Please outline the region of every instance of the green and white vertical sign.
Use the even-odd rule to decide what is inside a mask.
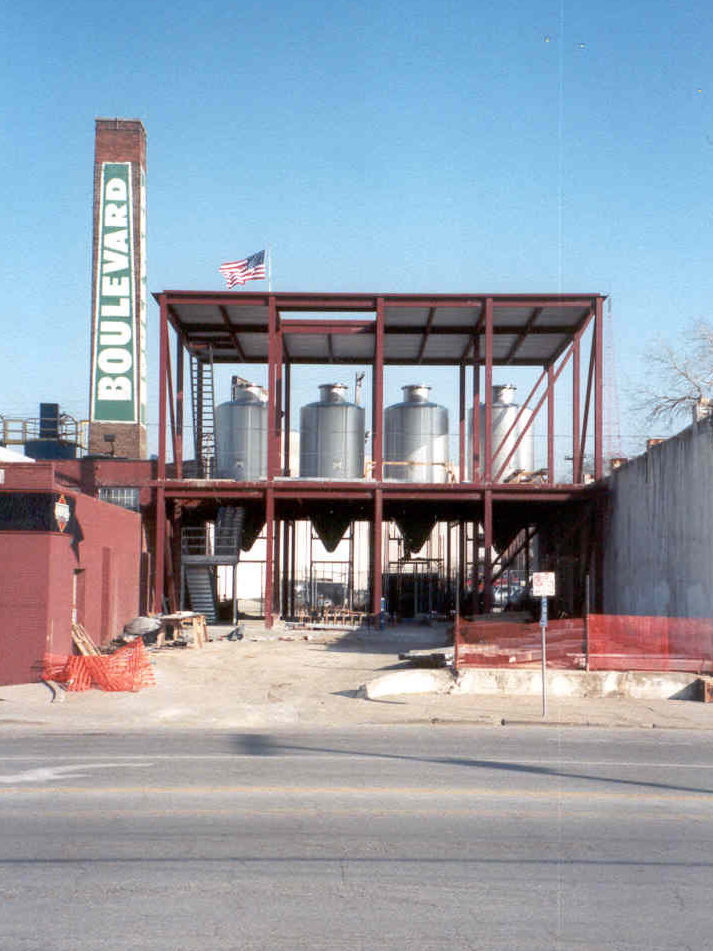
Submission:
[[[140,419],[138,401],[138,380],[139,376],[137,336],[139,314],[137,306],[131,176],[131,163],[106,163],[102,165],[100,198],[94,324],[94,350],[92,360],[92,386],[91,417],[93,421],[136,422]]]

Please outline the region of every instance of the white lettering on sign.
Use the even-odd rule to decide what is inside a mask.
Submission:
[[[135,422],[138,418],[137,395],[137,309],[134,264],[134,245],[131,194],[131,164],[126,163],[105,163],[102,167],[102,187],[99,217],[99,248],[96,281],[96,303],[94,332],[92,420]]]
[[[104,401],[112,401],[116,400],[125,401],[131,399],[131,385],[129,380],[124,378],[114,379],[108,376],[99,379],[97,387],[97,399]]]

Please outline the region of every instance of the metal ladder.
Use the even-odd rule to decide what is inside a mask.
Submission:
[[[191,354],[191,387],[195,457],[201,478],[211,478],[214,472],[216,451],[215,430],[215,395],[213,353],[211,347],[207,361]]]

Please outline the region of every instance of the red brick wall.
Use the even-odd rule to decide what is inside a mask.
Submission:
[[[24,683],[38,680],[44,650],[62,654],[71,653],[71,628],[74,576],[77,571],[78,618],[96,642],[105,643],[122,630],[124,624],[139,612],[141,521],[139,514],[82,495],[66,494],[76,499],[76,516],[84,537],[75,551],[69,533],[26,531],[0,531],[0,684]]]

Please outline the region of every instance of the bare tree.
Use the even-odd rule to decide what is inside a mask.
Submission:
[[[710,414],[713,403],[713,324],[702,319],[690,324],[677,345],[664,340],[658,340],[649,347],[645,355],[652,381],[641,394],[641,407],[647,411],[650,420],[671,421],[686,414],[689,418],[699,418]]]

